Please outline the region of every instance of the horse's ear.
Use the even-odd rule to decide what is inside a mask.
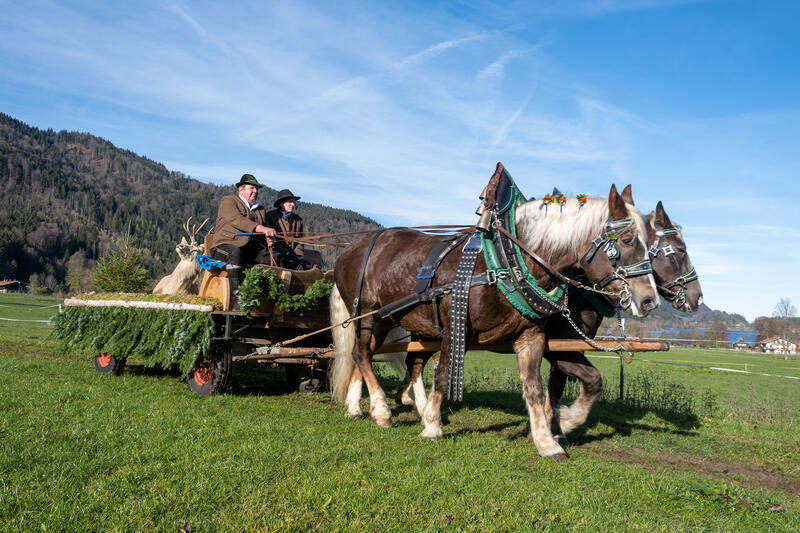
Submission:
[[[656,221],[661,227],[666,228],[672,227],[672,224],[669,218],[664,209],[661,201],[659,201],[656,207]]]
[[[616,186],[612,184],[608,198],[609,212],[612,220],[619,220],[627,217],[627,209],[624,201],[617,191]]]
[[[632,205],[635,205],[632,196],[632,188],[631,184],[628,184],[623,190],[621,194],[621,196],[625,203]]]

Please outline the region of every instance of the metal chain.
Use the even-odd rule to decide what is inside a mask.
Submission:
[[[630,351],[626,350],[621,342],[614,348],[607,348],[601,345],[591,338],[587,336],[579,326],[572,320],[570,311],[568,307],[568,300],[565,296],[564,305],[561,311],[562,316],[566,319],[571,326],[582,338],[586,342],[595,348],[596,350],[604,352],[616,352],[626,364],[630,364],[633,360],[633,355]],[[622,331],[623,325],[619,309],[617,307],[617,318],[620,329]],[[623,356],[623,352],[628,353],[628,358]]]
[[[632,352],[624,350],[619,350],[618,353],[619,357],[627,364],[632,363],[634,357]],[[617,319],[621,334],[622,338],[625,339],[625,334],[624,323],[619,308],[617,308]],[[628,357],[623,356],[623,351],[625,351],[628,355]]]
[[[669,297],[665,296],[665,299],[670,302],[674,302],[677,303],[678,307],[683,307],[686,302],[685,285],[684,287],[682,278],[677,278],[673,283],[677,283],[678,288],[674,290],[661,285],[657,285],[658,289],[669,294]]]

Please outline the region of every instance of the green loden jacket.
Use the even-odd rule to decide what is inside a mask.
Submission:
[[[249,218],[250,212],[238,195],[226,195],[221,200],[215,225],[213,243],[214,247],[224,244],[231,244],[238,247],[244,247],[250,240],[250,236],[236,236],[235,233],[248,232],[254,232],[257,225],[266,225],[266,210],[260,205],[252,211],[253,218]]]

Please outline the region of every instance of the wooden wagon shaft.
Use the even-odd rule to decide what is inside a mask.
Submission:
[[[288,362],[282,359],[290,359],[303,357],[321,359],[334,358],[331,348],[300,348],[276,347],[271,353],[261,354],[253,354],[233,357],[234,361],[246,360]],[[441,343],[437,341],[413,341],[406,343],[395,343],[382,346],[374,354],[379,354],[399,352],[434,352],[439,350]],[[597,349],[585,341],[568,339],[553,339],[548,341],[548,351],[593,351]],[[663,351],[669,351],[669,344],[661,341],[622,341],[623,349],[632,352]],[[493,351],[501,353],[512,353],[514,348],[510,345],[494,345],[492,346],[473,346],[469,349],[476,350]],[[595,342],[606,348],[616,348],[619,342],[604,340]],[[266,344],[269,342],[259,339],[243,339],[244,341],[256,344]]]
[[[377,350],[375,354],[398,352],[431,352],[438,351],[441,345],[441,341],[412,341],[408,343],[400,343],[384,345]],[[552,339],[547,341],[547,347],[548,351],[560,352],[565,351],[596,351],[595,347],[585,341],[568,339]],[[624,350],[632,352],[661,351],[669,351],[669,343],[660,341],[621,341]],[[470,350],[492,351],[502,353],[513,353],[513,345],[475,346],[470,346]],[[601,346],[608,349],[617,347],[621,342],[617,341],[601,340],[603,341],[594,341]]]
[[[326,347],[301,347],[297,348],[285,347],[276,347],[268,353],[256,353],[245,355],[232,357],[233,362],[245,360],[266,361],[272,361],[278,363],[296,363],[300,358],[313,358],[318,359],[333,358],[332,348]],[[270,345],[269,341],[262,339],[241,339],[242,342],[253,344],[257,344]],[[307,362],[312,363],[311,359]]]

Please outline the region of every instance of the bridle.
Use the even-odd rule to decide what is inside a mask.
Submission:
[[[660,252],[669,259],[676,277],[672,280],[657,286],[666,300],[677,305],[680,309],[686,305],[686,284],[699,279],[693,266],[689,271],[682,273],[682,269],[678,261],[675,256],[677,253],[669,241],[668,236],[673,235],[678,235],[678,229],[673,227],[667,228],[663,228],[654,222],[655,234],[655,239],[648,251],[651,258],[656,258]],[[667,245],[661,247],[659,246],[662,237]]]
[[[617,243],[618,230],[630,227],[634,221],[630,218],[615,220],[609,219],[606,224],[605,231],[592,241],[592,247],[584,256],[582,263],[590,263],[601,248],[610,261],[614,269],[612,273],[593,285],[595,290],[602,290],[609,284],[615,280],[620,280],[624,286],[620,293],[619,305],[623,309],[628,309],[632,302],[632,296],[628,284],[628,278],[652,274],[653,270],[650,260],[646,259],[627,265],[618,264],[621,257],[621,252]]]

